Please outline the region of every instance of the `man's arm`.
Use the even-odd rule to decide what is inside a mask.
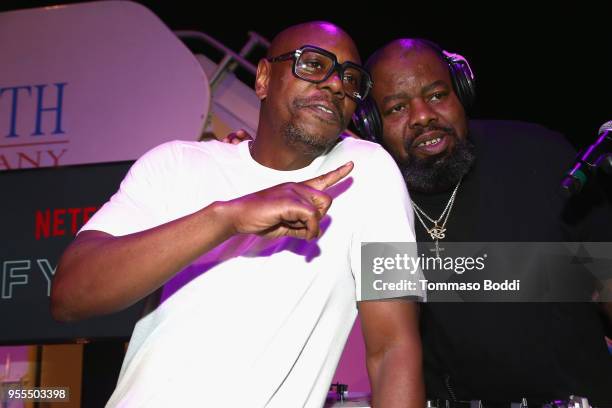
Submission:
[[[126,308],[157,289],[176,273],[198,257],[230,237],[233,233],[230,219],[225,215],[222,203],[215,203],[197,212],[163,225],[145,231],[118,237],[99,231],[85,231],[79,234],[75,240],[67,249],[61,258],[54,278],[51,299],[52,315],[59,320],[70,321],[113,312]]]
[[[425,405],[424,394],[424,386],[422,374],[422,364],[421,343],[419,331],[418,305],[410,301],[395,299],[376,301],[364,301],[359,303],[359,312],[366,348],[366,358],[368,372],[372,389],[372,406],[376,408],[399,407],[406,408],[410,407],[421,408]]]
[[[60,260],[54,279],[51,296],[52,314],[56,319],[70,321],[121,310],[135,303],[158,288],[174,275],[200,256],[236,234],[256,234],[271,238],[283,236],[312,239],[319,235],[319,222],[331,205],[331,197],[322,191],[343,178],[352,170],[352,162],[331,172],[300,183],[286,183],[225,202],[216,202],[192,214],[144,231],[117,237],[98,231],[83,231],[67,249]]]

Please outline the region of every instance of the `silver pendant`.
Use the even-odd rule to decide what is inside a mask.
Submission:
[[[445,250],[444,248],[439,246],[439,241],[436,239],[434,242],[435,245],[434,248],[428,250],[435,253],[435,257],[437,258],[440,258],[440,252],[444,251]]]

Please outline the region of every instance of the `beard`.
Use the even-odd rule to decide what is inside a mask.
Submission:
[[[337,113],[336,124],[337,126],[336,137],[324,134],[322,130],[319,132],[309,131],[303,126],[299,126],[300,120],[296,114],[292,115],[291,120],[283,124],[281,129],[287,144],[301,150],[305,155],[312,156],[318,156],[326,152],[337,143],[339,136],[343,129],[344,117],[340,104],[337,100],[330,101],[334,106]],[[299,98],[292,102],[294,113],[303,108],[323,100],[327,102],[327,99],[320,97],[313,97],[309,98]]]
[[[292,146],[300,150],[304,155],[316,157],[324,153],[336,144],[338,138],[331,138],[307,132],[304,128],[287,121],[282,127],[282,132],[288,146]]]
[[[427,193],[432,193],[445,191],[455,186],[459,181],[471,168],[476,158],[474,144],[466,138],[458,140],[452,152],[444,157],[415,158],[413,155],[406,163],[400,163],[399,166],[409,190],[412,190]]]

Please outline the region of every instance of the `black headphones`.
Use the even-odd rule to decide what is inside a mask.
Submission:
[[[436,44],[428,40],[421,40],[420,38],[419,42],[424,43],[439,54],[443,60],[447,62],[449,70],[453,88],[465,111],[468,113],[475,99],[475,92],[474,75],[467,61],[463,56],[445,51]],[[382,119],[375,102],[370,93],[357,107],[355,112],[352,117],[353,122],[359,133],[365,139],[380,143],[382,138]]]

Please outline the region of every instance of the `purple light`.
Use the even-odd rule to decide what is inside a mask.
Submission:
[[[332,35],[336,35],[339,34],[339,28],[334,25],[330,23],[320,23],[320,27],[326,32]]]

